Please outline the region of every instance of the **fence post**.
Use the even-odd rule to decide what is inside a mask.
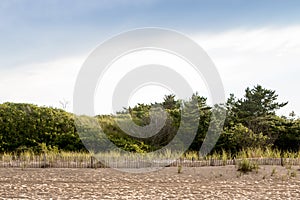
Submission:
[[[43,163],[44,161],[43,165],[46,169],[47,164],[46,157],[46,153],[44,153],[43,156]]]
[[[93,156],[91,156],[91,168],[94,168],[94,163]]]

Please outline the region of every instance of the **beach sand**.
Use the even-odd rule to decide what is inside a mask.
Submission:
[[[236,170],[235,166],[224,166],[222,167],[188,167],[182,169],[182,173],[178,174],[177,167],[168,167],[158,171],[143,173],[127,173],[112,169],[105,168],[95,169],[59,169],[51,168],[39,169],[0,168],[0,199],[150,199],[154,200],[159,199],[300,199],[300,174],[299,167],[293,166],[291,169],[279,166],[261,166],[257,174],[255,171],[247,174],[242,174]]]

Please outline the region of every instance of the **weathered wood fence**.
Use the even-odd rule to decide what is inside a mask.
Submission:
[[[103,168],[107,167],[118,168],[136,168],[155,167],[172,166],[193,167],[214,166],[235,165],[239,163],[242,159],[220,160],[215,159],[199,160],[189,160],[185,159],[171,160],[165,160],[161,159],[157,160],[146,160],[138,158],[135,159],[131,158],[126,159],[126,158],[119,159],[113,158],[109,158],[99,161],[97,161],[93,156],[77,157],[72,156],[68,157],[54,156],[48,157],[47,155],[25,156],[21,157],[9,156],[5,156],[1,155],[0,158],[0,168]],[[300,158],[249,158],[250,161],[258,164],[259,165],[300,165]]]

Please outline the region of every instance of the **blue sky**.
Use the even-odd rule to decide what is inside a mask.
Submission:
[[[78,65],[72,70],[72,65],[77,62],[80,66],[89,53],[100,43],[114,35],[134,28],[149,27],[159,27],[177,30],[189,36],[203,46],[219,67],[220,73],[223,78],[226,92],[232,92],[242,94],[245,87],[260,81],[273,89],[279,90],[279,94],[284,96],[285,100],[289,100],[293,103],[286,112],[293,110],[300,112],[299,100],[300,96],[288,91],[293,87],[300,84],[297,80],[299,72],[299,62],[296,55],[299,51],[296,36],[290,37],[290,33],[299,31],[300,23],[300,1],[294,0],[255,0],[251,1],[241,0],[193,0],[182,1],[170,0],[163,1],[153,0],[117,0],[113,1],[105,0],[101,1],[91,0],[87,1],[71,0],[60,1],[56,0],[35,1],[29,0],[20,1],[16,0],[0,0],[0,102],[10,101],[29,102],[38,104],[60,106],[56,103],[63,98],[71,100],[71,95],[65,90],[72,90],[71,86],[78,70]],[[284,73],[276,69],[265,76],[251,77],[244,73],[232,78],[226,73],[227,67],[234,71],[238,71],[248,60],[246,53],[257,56],[250,59],[259,60],[261,55],[265,55],[263,59],[264,66],[253,66],[252,72],[263,67],[269,67],[274,65],[272,57],[283,44],[287,49],[285,58],[280,58],[277,63],[289,60],[288,66],[283,66],[289,71]],[[215,41],[223,41],[225,36],[227,41],[244,42],[243,36],[248,34],[248,38],[260,37],[263,44],[264,38],[270,39],[268,44],[276,44],[276,38],[271,39],[275,35],[283,42],[268,49],[262,54],[249,50],[251,44],[246,44],[245,48],[250,51],[239,55],[240,65],[235,62],[235,67],[230,67],[230,61],[224,59],[229,52],[237,53],[230,44],[218,46]],[[43,89],[30,90],[31,85],[40,85],[45,88],[57,88],[56,83],[69,85],[57,93],[51,92],[49,97],[38,97],[47,95],[39,92]],[[67,79],[55,81],[55,77],[61,77],[56,73],[68,73]],[[22,85],[29,80],[35,82],[21,88],[11,85]],[[52,72],[52,82],[47,82],[44,77]],[[53,64],[54,62],[59,66],[69,66],[69,68],[59,70]],[[28,88],[27,96],[23,91]],[[276,81],[269,77],[277,77]],[[292,42],[297,45],[291,46]],[[35,74],[34,79],[31,74]],[[77,60],[72,58],[81,58]]]
[[[0,5],[0,49],[1,67],[10,66],[24,62],[50,59],[68,54],[81,53],[86,51],[104,39],[121,31],[125,31],[133,28],[149,26],[162,27],[174,29],[187,34],[191,32],[204,31],[217,31],[240,27],[249,28],[253,27],[274,26],[284,26],[288,25],[299,24],[300,18],[300,1],[265,0],[252,1],[232,0],[227,1],[223,0],[175,1],[155,1],[148,0],[142,1],[134,0],[116,1],[112,0],[98,1],[94,0],[86,1],[70,0],[60,1],[56,0],[50,1],[37,1],[27,0],[21,1],[1,0]]]

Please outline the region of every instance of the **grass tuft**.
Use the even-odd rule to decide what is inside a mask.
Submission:
[[[241,159],[243,160],[239,163],[238,164],[238,168],[237,170],[243,173],[252,172],[253,170],[257,170],[255,171],[258,172],[258,164],[250,162],[248,159]]]

